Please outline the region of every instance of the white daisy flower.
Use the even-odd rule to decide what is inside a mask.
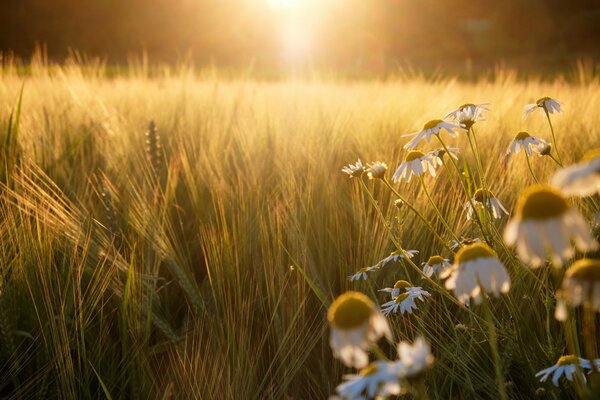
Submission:
[[[388,302],[384,303],[381,307],[383,314],[387,316],[392,313],[400,312],[400,314],[410,313],[417,308],[415,301],[416,298],[424,302],[425,300],[423,296],[431,297],[431,294],[420,287],[405,287],[405,292],[400,294]]]
[[[446,288],[453,291],[459,301],[467,303],[471,297],[477,303],[481,303],[481,292],[484,291],[490,294],[497,295],[508,292],[511,284],[510,278],[504,266],[490,247],[483,243],[474,243],[461,248],[455,255],[454,265],[440,274],[440,278],[448,278],[445,284]]]
[[[437,274],[445,270],[451,266],[449,258],[448,260],[438,255],[434,255],[429,258],[427,262],[422,263],[423,268],[423,272],[427,277],[431,277],[435,273]]]
[[[378,269],[379,269],[379,267],[375,265],[376,266],[366,267],[362,268],[355,273],[355,274],[348,276],[349,281],[351,281],[366,280],[367,278],[367,274],[368,272],[372,272]]]
[[[487,207],[492,214],[493,218],[498,219],[502,217],[502,213],[508,215],[509,213],[492,192],[486,189],[479,188],[475,193],[471,201],[467,201],[464,205],[464,207],[467,213],[467,219],[471,220],[473,216],[474,210],[472,205],[476,206],[478,205]]]
[[[564,194],[570,196],[585,197],[600,193],[600,149],[595,149],[585,154],[581,162],[560,170],[554,175],[551,181],[552,185],[561,189]]]
[[[430,157],[430,162],[434,167],[443,165],[443,157],[447,154],[455,160],[459,160],[458,159],[459,148],[453,147],[449,147],[448,152],[443,148],[430,151],[425,155]]]
[[[377,396],[387,397],[393,395],[399,395],[402,391],[396,371],[396,367],[393,363],[382,361],[377,361],[370,364],[365,368],[361,369],[358,374],[350,375],[344,375],[345,382],[337,386],[336,391],[342,399],[359,399],[374,398]]]
[[[517,133],[508,148],[506,153],[507,155],[518,154],[522,149],[526,152],[528,156],[532,156],[534,151],[539,153],[548,143],[542,139],[531,136],[528,132],[522,131]]]
[[[411,344],[403,341],[398,344],[397,352],[398,350],[399,361],[396,365],[398,374],[401,378],[410,379],[418,377],[432,367],[434,360],[429,344],[423,337],[418,337],[411,346]]]
[[[395,172],[392,178],[393,183],[402,180],[406,180],[406,182],[410,182],[412,175],[420,176],[427,172],[429,172],[434,178],[436,175],[436,171],[437,163],[432,162],[432,156],[416,150],[412,150],[407,153],[404,161]]]
[[[435,119],[430,121],[426,123],[421,131],[401,136],[406,137],[410,137],[414,136],[414,138],[404,145],[404,148],[410,150],[414,149],[421,140],[425,138],[428,143],[433,135],[438,135],[443,130],[453,137],[455,137],[459,134],[454,129],[463,129],[460,125],[452,122],[446,121],[439,119]]]
[[[556,100],[549,97],[543,97],[539,99],[533,104],[527,104],[525,107],[524,118],[526,118],[534,111],[539,108],[552,115],[555,111],[557,112],[561,112],[561,104]]]
[[[364,294],[354,291],[349,291],[337,297],[328,310],[328,320],[330,327],[330,344],[335,358],[340,358],[345,365],[357,368],[364,368],[368,363],[367,349],[384,335],[389,341],[393,338],[387,320],[372,301]]]
[[[484,103],[476,104],[468,103],[462,105],[456,109],[451,111],[444,116],[444,119],[452,119],[457,121],[468,130],[476,122],[485,120],[483,113],[486,111],[491,111],[488,107],[490,103]]]
[[[387,288],[381,289],[378,291],[383,292],[389,293],[391,294],[391,298],[393,299],[400,295],[402,290],[413,286],[406,280],[398,280],[394,285],[392,288]]]
[[[344,167],[343,167],[341,171],[349,175],[350,178],[354,178],[361,177],[362,175],[365,171],[365,167],[360,159],[358,159],[358,161],[354,164],[350,164]]]
[[[403,253],[401,250],[397,250],[393,252],[389,255],[389,256],[383,259],[376,264],[376,266],[381,267],[383,267],[389,263],[393,262],[397,262],[405,258],[405,253],[407,258],[411,259],[416,255],[418,255],[419,251],[417,250],[405,250]]]
[[[576,307],[581,305],[596,312],[600,312],[600,260],[583,258],[577,261],[570,266],[566,272],[558,296],[558,303],[555,316],[558,320],[565,321],[567,316],[566,305]]]
[[[540,371],[535,376],[540,377],[540,382],[545,382],[552,374],[552,382],[555,386],[559,386],[559,379],[564,375],[569,381],[573,381],[573,376],[579,367],[582,373],[586,370],[592,370],[592,366],[590,361],[573,355],[566,355],[560,357],[556,364]],[[586,381],[585,374],[580,374],[579,376],[585,383]]]
[[[378,161],[367,164],[369,165],[368,166],[367,170],[366,168],[367,176],[371,179],[382,179],[385,177],[385,173],[387,172],[388,167],[386,163]]]
[[[546,185],[534,185],[525,190],[519,199],[514,217],[508,223],[504,232],[504,240],[508,245],[515,246],[520,259],[525,263],[535,267],[541,266],[549,255],[555,266],[561,266],[565,260],[572,258],[575,253],[575,248],[585,252],[596,249],[598,245],[590,233],[590,229],[585,220],[575,208],[570,207],[563,195],[555,189]]]

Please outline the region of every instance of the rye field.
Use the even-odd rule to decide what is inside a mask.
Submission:
[[[595,398],[600,384],[597,312],[600,305],[600,289],[595,238],[598,234],[598,171],[587,174],[599,159],[590,151],[600,145],[600,80],[582,73],[578,79],[525,79],[508,70],[472,80],[404,74],[384,80],[348,80],[324,76],[268,80],[181,68],[146,72],[142,67],[111,75],[103,66],[72,63],[57,67],[34,63],[25,69],[7,65],[0,71],[0,397],[10,399],[322,399],[328,398],[533,399]],[[580,165],[570,181],[564,167]],[[420,141],[402,135],[424,131]],[[522,117],[526,104],[534,104],[529,117]],[[397,343],[404,342],[404,353],[397,355]]]

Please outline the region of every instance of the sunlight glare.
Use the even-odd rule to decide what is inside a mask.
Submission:
[[[296,6],[299,4],[299,0],[268,0],[268,4],[270,8],[275,9],[282,9],[291,8]]]

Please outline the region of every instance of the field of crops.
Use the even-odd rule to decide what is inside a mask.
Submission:
[[[541,382],[536,373],[555,364],[565,354],[599,358],[594,307],[570,307],[566,322],[555,319],[556,295],[571,262],[584,257],[581,251],[532,269],[502,237],[507,222],[521,214],[515,210],[520,193],[537,182],[548,182],[560,167],[578,162],[584,153],[600,145],[600,81],[584,76],[576,81],[523,79],[506,70],[476,81],[403,75],[385,80],[353,81],[331,78],[263,80],[242,76],[235,78],[183,68],[147,73],[140,69],[108,77],[103,67],[69,64],[61,67],[33,64],[25,71],[7,66],[0,73],[0,397],[26,399],[156,398],[161,399],[322,399],[336,394],[336,387],[357,371],[334,356],[330,344],[332,301],[348,290],[364,293],[377,308],[394,298],[380,290],[403,280],[428,292],[411,312],[391,312],[386,317],[394,340],[381,339],[369,354],[370,360],[397,359],[396,342],[425,338],[435,359],[416,378],[400,381],[407,398],[468,399],[592,398],[599,374],[582,364],[568,380]],[[461,299],[437,273],[426,277],[421,268],[434,254],[453,262],[459,246],[477,239],[491,247],[510,277],[510,286],[479,297],[483,302]],[[393,181],[394,172],[407,158],[408,134],[466,103],[489,103],[469,132],[456,127],[456,138],[444,131],[416,144],[428,167],[439,160],[435,172]],[[598,210],[597,195],[568,199],[592,231]],[[523,131],[552,145],[536,147],[529,158],[524,151],[506,155],[516,134]],[[542,105],[524,119],[524,107],[545,96],[559,100],[562,111],[549,114],[556,144]],[[494,218],[486,206],[489,195],[475,197],[477,189],[490,190],[510,214]],[[458,149],[457,160],[447,154],[436,159],[430,152],[444,146]],[[368,162],[386,162],[387,167],[371,171],[374,179],[368,179]],[[372,266],[363,276],[349,280],[358,270]],[[469,220],[466,203],[476,208]],[[361,159],[367,172],[354,164]],[[408,250],[419,251],[410,260]]]

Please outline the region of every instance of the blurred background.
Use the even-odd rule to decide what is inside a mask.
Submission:
[[[569,68],[579,59],[593,66],[600,57],[600,0],[259,0],[2,0],[0,12],[0,50],[5,54],[28,59],[37,46],[42,47],[50,60],[61,61],[74,50],[87,57],[99,57],[111,64],[123,64],[133,55],[145,54],[152,62],[172,64],[183,61],[229,68],[246,68],[250,66],[265,71],[307,67],[340,71],[379,73],[405,67],[434,71],[441,68],[445,71],[475,71],[502,66],[543,73]]]

